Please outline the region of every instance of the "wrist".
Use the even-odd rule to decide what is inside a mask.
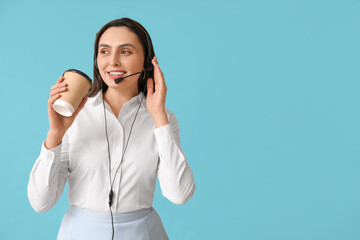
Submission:
[[[49,150],[54,148],[61,144],[62,140],[64,134],[62,134],[58,132],[56,132],[49,130],[47,134],[47,137],[44,143],[44,146]]]
[[[154,118],[155,117],[161,117],[166,116],[166,112],[165,109],[162,110],[150,113],[152,114],[150,115]]]
[[[153,120],[155,124],[155,127],[158,128],[165,125],[169,124],[168,118],[166,114],[165,109],[163,112],[159,112],[155,114],[153,114],[151,115]]]
[[[60,139],[58,138],[62,139],[62,137],[63,137],[65,133],[64,133],[61,131],[54,130],[50,129],[47,133],[48,138],[49,136],[53,138],[57,138]]]

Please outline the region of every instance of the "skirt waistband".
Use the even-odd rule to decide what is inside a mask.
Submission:
[[[85,218],[87,220],[106,223],[111,223],[111,214],[109,213],[105,213],[95,212],[80,208],[76,206],[72,205],[71,205],[68,210],[69,214],[70,214],[75,217],[81,218]],[[130,212],[118,213],[113,213],[113,219],[114,223],[121,223],[134,221],[142,218],[148,215],[153,211],[152,207],[149,208],[141,209]]]

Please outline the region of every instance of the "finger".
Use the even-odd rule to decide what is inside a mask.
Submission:
[[[50,97],[54,96],[56,94],[64,92],[68,89],[67,88],[65,85],[64,87],[60,87],[56,88],[50,92]]]
[[[67,89],[67,85],[61,85],[63,84],[57,86],[53,86],[55,87],[51,89],[50,94],[51,95],[53,95],[53,93],[56,93],[65,89],[65,90]]]
[[[154,59],[157,65],[158,69],[163,76],[163,73],[160,68],[157,57],[155,55]]]
[[[153,62],[152,60],[154,67],[154,75],[155,85],[160,85],[161,83],[161,78],[163,77],[160,70],[159,66],[155,59],[155,56],[153,60]]]
[[[64,79],[64,77],[62,75],[57,81],[56,83],[61,83]]]
[[[156,57],[154,57],[153,62],[153,63],[155,67],[155,71],[159,71],[158,72],[163,78],[163,72],[162,72],[158,63]]]
[[[58,93],[49,98],[48,103],[48,105],[49,107],[53,105],[53,104],[60,96],[60,94]]]
[[[154,92],[153,80],[152,78],[148,78],[147,83],[147,94],[151,96],[152,96]]]
[[[165,82],[164,76],[158,64],[156,57],[154,57],[153,62],[154,68],[155,66],[154,71],[155,85],[161,86],[162,87],[166,87]]]
[[[57,83],[51,87],[51,90],[56,88],[59,87],[63,86],[67,86],[68,84],[64,82],[60,82],[62,83]]]
[[[158,66],[155,60],[155,56],[152,60],[152,63],[154,67],[154,79],[156,86],[158,83],[158,76],[159,78],[158,74],[159,75],[157,70],[157,66]]]

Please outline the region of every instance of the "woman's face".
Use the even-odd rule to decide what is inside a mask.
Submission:
[[[144,58],[144,53],[143,48],[136,34],[132,32],[126,27],[111,27],[105,31],[100,38],[99,42],[98,51],[97,62],[100,74],[103,79],[109,88],[124,89],[129,89],[137,90],[138,85],[137,81],[140,75],[139,73],[126,78],[117,84],[114,81],[114,79],[129,75],[143,70]]]

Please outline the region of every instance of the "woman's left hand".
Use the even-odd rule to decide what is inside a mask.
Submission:
[[[147,81],[147,88],[146,107],[148,111],[152,117],[155,123],[155,127],[159,127],[165,125],[169,123],[165,110],[165,104],[167,88],[165,82],[164,76],[158,64],[157,58],[155,57],[151,60],[154,67],[155,92],[154,93],[154,88],[153,79],[149,78]]]

